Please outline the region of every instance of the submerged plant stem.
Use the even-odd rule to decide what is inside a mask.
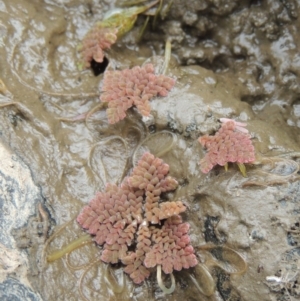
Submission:
[[[0,93],[4,95],[8,94],[8,91],[10,93],[6,87],[6,86],[2,80],[0,78]]]
[[[237,163],[238,166],[241,173],[242,173],[243,177],[247,177],[246,170],[246,168],[244,164],[242,163]]]
[[[136,148],[132,156],[132,164],[134,165],[137,163],[138,153],[139,150],[143,145],[144,144],[151,139],[154,139],[155,137],[159,137],[159,135],[169,135],[171,136],[171,140],[170,142],[165,139],[164,140],[165,145],[161,142],[157,144],[161,147],[160,149],[156,151],[150,150],[150,152],[156,155],[154,156],[161,157],[167,153],[172,149],[174,145],[177,140],[177,138],[175,134],[171,132],[167,131],[160,131],[162,132],[158,132],[152,135],[147,136]],[[157,143],[156,141],[156,143],[155,146]]]
[[[289,153],[283,154],[275,157],[263,157],[253,163],[257,166],[260,166],[260,168],[256,168],[254,172],[251,173],[251,177],[253,180],[242,183],[242,187],[253,186],[258,186],[265,187],[275,185],[279,185],[288,184],[295,181],[299,180],[299,171],[300,167],[298,162],[294,160],[286,158],[296,158],[300,157],[300,152],[293,152]],[[270,165],[270,167],[267,166]]]
[[[58,118],[56,119],[62,122],[82,122],[86,120],[86,118],[85,114],[80,114],[82,115],[79,115],[75,117],[68,118],[68,117],[65,118],[63,117]]]
[[[215,291],[215,282],[211,274],[208,269],[204,264],[200,263],[197,263],[199,264],[195,267],[195,271],[196,275],[195,277],[192,273],[188,273],[189,277],[201,294],[203,294],[206,296],[212,296]]]
[[[161,276],[161,265],[158,265],[157,268],[157,280],[158,284],[162,291],[166,294],[170,294],[174,292],[176,283],[175,284],[175,279],[173,273],[170,274],[171,279],[171,283],[172,283],[170,288],[166,288],[166,287],[163,283]]]
[[[90,149],[88,163],[91,168],[93,165],[91,161],[91,157],[96,147],[100,145],[104,145],[113,140],[119,140],[123,143],[124,147],[124,154],[128,153],[128,145],[126,141],[126,140],[119,136],[115,135],[108,137],[97,143]],[[101,169],[103,171],[103,175],[100,175],[100,177],[102,181],[106,186],[107,182],[107,172],[104,166],[102,159],[100,157],[100,161],[99,159],[98,164],[102,164],[101,165],[100,171]],[[123,172],[120,179],[117,181],[115,182],[119,183],[122,179],[124,177],[124,173],[127,171],[123,171]],[[128,167],[127,166],[127,162],[126,160],[124,168]]]
[[[87,121],[95,112],[107,107],[107,103],[101,103],[97,105],[93,108],[87,113],[85,118],[85,122],[87,122]]]
[[[83,270],[89,266],[89,263],[84,264],[76,266],[71,264],[70,261],[70,254],[72,253],[67,253],[66,256],[66,264],[70,270],[75,271],[79,270]],[[94,241],[87,241],[86,243],[82,243],[81,247],[82,246],[92,243]]]
[[[160,14],[161,20],[163,20],[167,17],[167,13],[168,14],[173,3],[173,0],[169,0],[169,1],[165,7],[161,9]]]
[[[162,74],[165,75],[167,70],[169,66],[169,64],[171,57],[171,45],[172,47],[170,39],[167,39],[165,47],[165,53],[164,62],[162,70]]]
[[[74,250],[91,241],[91,236],[87,234],[80,237],[63,248],[59,250],[56,251],[50,255],[47,256],[47,260],[48,262],[52,262],[62,257],[66,254],[69,253]]]
[[[123,271],[121,269],[121,276],[120,283],[119,283],[116,275],[114,274],[113,273],[111,266],[108,264],[105,265],[105,270],[104,277],[105,281],[111,288],[115,294],[120,294],[123,292],[125,285],[125,279]]]
[[[82,288],[83,280],[86,275],[90,269],[100,262],[101,262],[101,259],[98,259],[98,258],[92,262],[85,270],[82,274],[79,280],[79,293],[83,300],[85,301],[89,301],[91,300],[87,299],[83,292]]]
[[[137,40],[139,43],[142,38],[146,28],[147,28],[147,26],[149,22],[150,17],[148,16],[147,16],[145,21],[140,31],[138,36]]]
[[[156,10],[153,21],[152,26],[154,30],[156,28],[156,24],[158,16],[160,13],[162,8],[163,0],[158,1],[160,2],[158,8]]]
[[[148,0],[134,0],[130,1],[130,0],[128,1],[122,1],[120,5],[120,6],[124,7],[128,6],[132,6],[146,2]]]
[[[216,266],[220,268],[229,274],[241,275],[245,273],[248,267],[247,263],[240,253],[236,251],[231,248],[223,246],[218,246],[207,244],[208,245],[199,246],[198,248],[199,250],[208,251],[206,254],[206,266],[211,266],[216,267]],[[202,268],[199,263],[198,267]],[[219,253],[219,256],[214,255]]]

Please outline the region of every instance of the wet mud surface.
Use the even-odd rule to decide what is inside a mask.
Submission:
[[[300,153],[299,28],[299,1],[174,1],[164,20],[160,20],[155,30],[147,29],[142,40],[138,45],[135,39],[145,18],[141,15],[132,31],[106,53],[112,66],[121,69],[151,61],[156,67],[161,64],[166,36],[171,38],[173,55],[167,75],[176,78],[176,84],[167,97],[151,100],[151,118],[144,119],[133,108],[126,119],[114,125],[109,125],[104,110],[98,111],[85,122],[67,122],[59,118],[72,118],[87,112],[99,103],[99,85],[104,75],[94,76],[90,70],[78,71],[77,45],[89,28],[117,3],[109,1],[89,1],[83,4],[79,1],[0,1],[0,218],[0,297],[7,300],[200,300],[217,301],[221,300],[250,301],[300,300],[299,280],[300,261],[299,236],[300,190],[299,171]],[[111,272],[104,263],[98,262],[88,270],[89,264],[99,259],[99,248],[90,243],[51,264],[46,262],[46,255],[65,246],[84,234],[74,219],[96,192],[103,189],[106,183],[120,183],[145,148],[162,157],[170,166],[170,174],[178,180],[179,188],[166,198],[184,201],[188,209],[183,215],[183,219],[191,224],[191,241],[204,270],[209,270],[213,281],[214,294],[208,298],[191,279],[205,287],[199,271],[192,269],[175,273],[176,289],[172,295],[164,295],[157,285],[155,271],[142,285],[136,285],[125,275],[125,290],[118,295],[111,286]],[[247,169],[248,177],[244,179],[236,166],[231,165],[228,172],[218,166],[205,176],[200,170],[198,163],[205,153],[196,139],[201,135],[214,133],[219,127],[221,117],[233,118],[247,123],[257,154],[257,162]],[[240,263],[229,249],[241,255],[247,263],[246,273],[238,273]],[[121,278],[118,266],[112,269],[119,282]],[[51,242],[48,238],[61,227],[60,231]],[[211,264],[212,257],[221,262],[218,266]],[[205,246],[219,246],[210,252]]]

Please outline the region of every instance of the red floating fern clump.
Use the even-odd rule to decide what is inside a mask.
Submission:
[[[168,218],[161,229],[156,228],[152,226],[150,229],[152,233],[151,240],[153,246],[146,255],[144,262],[145,266],[149,268],[161,265],[163,270],[166,274],[170,274],[174,270],[180,271],[183,268],[187,268],[195,266],[198,262],[194,254],[194,250],[190,243],[190,238],[188,234],[189,224],[183,223],[181,217],[177,215]]]
[[[189,225],[183,222],[178,214],[186,210],[181,201],[161,202],[160,193],[176,189],[178,184],[175,179],[167,175],[170,167],[160,159],[146,152],[133,170],[130,176],[124,180],[120,186],[109,184],[104,192],[99,192],[83,209],[77,218],[78,223],[92,235],[96,243],[103,246],[101,258],[104,262],[111,263],[121,262],[126,265],[124,271],[129,274],[135,283],[140,283],[151,274],[149,269],[156,266],[168,274],[175,270],[192,267],[198,263],[188,235]]]
[[[203,173],[208,173],[215,165],[219,165],[227,167],[228,162],[237,163],[239,166],[244,176],[245,174],[243,164],[246,163],[250,163],[255,161],[254,147],[251,140],[251,136],[248,134],[248,130],[244,128],[247,124],[240,123],[230,119],[224,118],[220,120],[224,123],[214,136],[210,136],[206,135],[199,138],[198,140],[207,150],[205,157],[200,162],[200,168]]]
[[[78,49],[81,55],[82,59],[83,68],[89,68],[93,59],[98,63],[102,63],[104,59],[104,50],[110,48],[112,44],[113,44],[117,41],[117,37],[118,29],[115,28],[105,27],[102,26],[101,22],[99,22],[87,33],[82,42],[82,44]]]
[[[131,69],[127,69],[120,71],[105,71],[104,78],[100,100],[108,103],[107,115],[110,123],[113,124],[125,118],[127,110],[134,105],[136,106],[140,113],[144,116],[149,116],[150,112],[150,107],[149,100],[154,97],[159,96],[166,96],[175,83],[175,79],[162,75],[154,75],[154,68],[152,64],[146,64],[144,67],[136,66]]]
[[[104,250],[101,257],[104,262],[117,263],[119,259],[126,255],[127,246],[131,246],[138,223],[142,220],[142,209],[143,191],[131,189],[126,183],[123,183],[122,188],[112,184],[108,184],[105,192],[100,192],[90,201],[89,205],[84,207],[77,220],[82,227],[88,231],[91,235],[95,235],[94,240],[100,245],[104,245]]]

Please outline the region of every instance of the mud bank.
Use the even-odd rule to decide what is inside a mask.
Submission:
[[[172,148],[161,157],[170,165],[170,173],[180,184],[176,192],[166,197],[184,201],[188,209],[182,218],[191,224],[191,238],[198,257],[210,270],[217,291],[210,297],[201,296],[203,301],[231,300],[252,301],[295,300],[300,298],[298,275],[299,267],[299,159],[300,155],[299,70],[299,2],[295,1],[174,1],[164,20],[160,20],[155,30],[146,30],[142,41],[136,45],[135,37],[145,17],[141,16],[132,32],[115,45],[107,54],[113,67],[121,69],[151,61],[158,67],[163,53],[166,37],[171,38],[173,55],[167,75],[176,78],[176,84],[167,97],[151,100],[151,117],[144,120],[134,108],[126,119],[114,125],[109,125],[104,111],[97,112],[85,122],[66,122],[59,118],[71,118],[87,112],[99,103],[99,85],[104,75],[95,77],[90,70],[78,71],[77,45],[89,28],[117,3],[109,1],[90,1],[83,4],[78,1],[44,1],[0,1],[0,78],[3,83],[0,93],[0,112],[0,136],[1,146],[0,173],[1,229],[5,229],[0,236],[1,288],[17,287],[16,300],[121,300],[199,300],[199,290],[185,273],[197,274],[193,269],[175,273],[177,286],[174,294],[165,296],[156,284],[155,273],[141,285],[135,285],[125,276],[125,290],[117,295],[108,283],[110,278],[106,265],[100,262],[85,273],[85,268],[99,257],[99,248],[91,244],[73,252],[70,256],[49,264],[45,260],[46,254],[62,247],[83,234],[74,219],[84,205],[108,183],[119,183],[132,166],[136,154],[141,147],[150,149],[154,154],[169,146],[169,136],[175,137]],[[232,118],[247,123],[256,149],[258,162],[248,168],[248,178],[243,178],[235,166],[231,165],[228,172],[218,167],[206,175],[200,172],[198,163],[205,153],[196,138],[204,134],[212,134],[220,127],[220,117]],[[201,247],[208,244],[231,249],[242,255],[249,267],[244,274],[229,274],[227,270],[211,266]],[[67,223],[66,227],[48,245],[47,240],[52,233]],[[79,284],[82,278],[82,292],[80,296]]]

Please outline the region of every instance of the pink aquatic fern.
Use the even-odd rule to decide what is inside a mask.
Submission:
[[[94,59],[96,62],[101,63],[103,62],[105,54],[104,55],[104,50],[108,49],[117,41],[117,37],[118,29],[114,28],[107,27],[103,27],[101,22],[99,22],[87,33],[82,42],[82,44],[78,49],[81,55],[82,63],[82,68],[89,68],[92,60]]]
[[[140,113],[144,116],[149,116],[151,108],[149,102],[150,99],[157,96],[166,96],[175,83],[175,79],[162,75],[154,75],[154,68],[152,64],[146,64],[144,67],[136,66],[131,69],[127,69],[120,71],[105,71],[104,78],[100,100],[108,103],[107,115],[110,123],[113,124],[126,117],[126,112],[131,106],[135,105]]]
[[[186,210],[181,201],[173,202],[166,202],[158,204],[162,192],[164,192],[176,189],[178,184],[175,179],[167,175],[169,171],[169,166],[160,159],[153,156],[154,155],[143,155],[143,159],[133,170],[131,176],[128,180],[131,187],[145,190],[145,205],[144,207],[146,220],[154,224],[160,223],[159,221],[175,214],[178,214]]]
[[[221,120],[223,123],[221,127],[214,136],[205,135],[199,138],[198,140],[207,150],[205,157],[200,160],[200,168],[203,173],[208,173],[215,165],[219,165],[227,167],[228,162],[237,163],[239,166],[244,176],[245,172],[243,168],[243,163],[250,163],[255,161],[254,147],[247,129],[245,129],[246,124],[234,121],[234,120],[223,118]]]
[[[102,254],[101,259],[106,262],[115,263],[127,253],[127,246],[131,246],[136,230],[138,221],[141,221],[143,191],[131,189],[125,182],[121,187],[112,184],[108,184],[105,192],[100,192],[90,201],[89,205],[84,207],[77,220],[82,227],[88,231],[91,235],[95,235],[94,240],[100,245],[104,245],[104,250]]]
[[[144,265],[149,268],[161,265],[163,270],[166,274],[170,274],[174,270],[180,271],[183,268],[187,268],[195,266],[198,262],[194,254],[194,250],[190,243],[190,237],[188,236],[189,224],[183,223],[181,217],[178,215],[173,215],[172,217],[168,218],[161,229],[150,227],[152,247],[145,256]]]
[[[183,222],[178,214],[186,210],[185,206],[179,201],[162,202],[160,198],[162,192],[176,189],[178,184],[176,180],[168,175],[169,166],[160,159],[146,152],[133,170],[130,176],[124,180],[120,186],[109,184],[104,192],[99,192],[80,213],[77,218],[78,223],[92,235],[96,243],[104,247],[100,258],[106,263],[116,263],[120,261],[126,266],[124,270],[131,277],[135,283],[140,283],[151,274],[149,268],[160,265],[165,273],[171,273],[175,270],[194,266],[198,263],[188,235],[189,224]]]

